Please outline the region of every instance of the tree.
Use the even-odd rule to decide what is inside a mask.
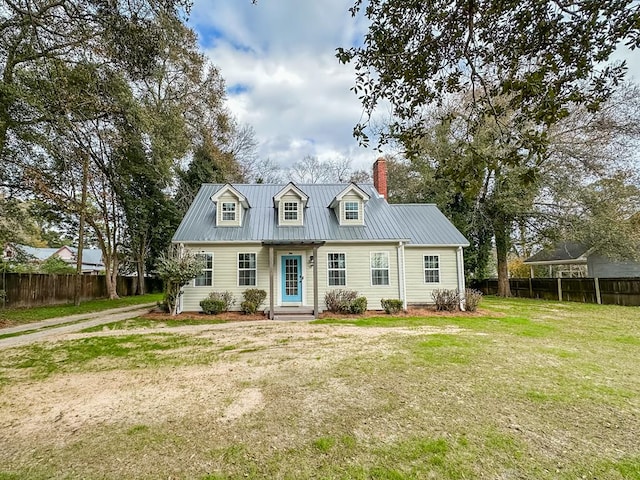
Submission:
[[[434,201],[472,243],[464,262],[475,278],[484,278],[493,239],[498,257],[498,274],[503,295],[509,294],[507,260],[517,244],[522,245],[519,255],[526,256],[534,247],[560,240],[584,241],[604,254],[628,258],[635,255],[640,239],[629,220],[638,209],[637,192],[625,158],[632,158],[640,133],[638,113],[640,109],[640,91],[634,86],[623,86],[596,113],[582,108],[572,110],[570,115],[545,131],[549,145],[545,155],[526,155],[521,151],[514,152],[503,130],[489,117],[481,124],[469,125],[466,119],[467,96],[434,113],[431,126],[419,141],[420,153],[407,163],[388,159],[390,202]],[[510,124],[509,118],[501,118],[502,125]],[[511,123],[511,131],[518,125]]]
[[[58,112],[47,108],[46,102],[42,102],[43,91],[41,82],[56,65],[72,66],[82,59],[90,57],[98,63],[107,64],[137,78],[146,74],[158,51],[159,30],[153,20],[160,17],[176,19],[189,10],[190,2],[183,0],[171,0],[160,2],[153,0],[116,0],[108,2],[100,0],[17,0],[3,3],[0,16],[0,179],[5,186],[18,187],[21,173],[20,154],[41,132],[48,123],[55,122]]]
[[[187,250],[181,252],[178,247],[172,246],[166,254],[162,253],[158,260],[156,273],[163,280],[164,286],[164,301],[171,315],[176,315],[179,298],[181,294],[181,288],[202,272],[203,264],[196,256]]]
[[[394,120],[381,140],[401,136],[407,144],[409,139],[421,137],[421,116],[426,105],[441,105],[452,94],[470,90],[473,108],[467,113],[470,121],[491,115],[497,123],[505,110],[513,112],[513,121],[522,126],[515,134],[520,146],[540,151],[545,149],[545,136],[538,126],[549,126],[566,117],[571,105],[585,105],[590,112],[596,110],[609,96],[626,71],[625,63],[608,64],[611,55],[622,42],[633,50],[640,45],[640,8],[634,0],[616,0],[577,2],[526,0],[519,2],[498,2],[490,0],[438,0],[427,2],[416,0],[355,0],[351,12],[354,17],[362,12],[370,24],[362,46],[337,49],[337,57],[342,63],[354,62],[356,72],[355,92],[361,99],[365,114],[364,120],[354,128],[354,135],[368,144],[366,129],[372,114],[381,102],[389,101],[393,110]],[[493,101],[499,97],[507,100],[499,106]]]

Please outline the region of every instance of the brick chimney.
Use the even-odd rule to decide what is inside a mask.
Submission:
[[[373,166],[373,179],[374,185],[377,191],[387,200],[387,175],[386,160],[381,157],[376,160]]]

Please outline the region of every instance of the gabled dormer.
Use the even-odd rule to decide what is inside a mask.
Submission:
[[[290,182],[273,197],[274,207],[277,212],[278,226],[304,226],[304,213],[309,197],[294,184]]]
[[[340,225],[348,226],[357,225],[364,225],[364,206],[369,199],[369,195],[354,183],[351,183],[334,198],[329,206],[335,213]]]
[[[216,204],[216,226],[222,226],[237,227],[242,225],[244,214],[246,209],[251,208],[246,197],[230,184],[226,184],[217,192],[211,196],[211,200]]]

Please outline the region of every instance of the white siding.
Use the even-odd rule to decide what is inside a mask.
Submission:
[[[457,248],[443,248],[417,247],[405,246],[405,269],[407,302],[410,304],[415,303],[433,303],[432,292],[436,289],[458,289],[458,284],[456,258]],[[440,283],[425,283],[424,272],[424,255],[439,255],[440,279]]]
[[[208,246],[185,244],[185,247],[195,253],[203,252],[214,254],[213,263],[213,285],[209,287],[195,287],[193,280],[185,287],[182,302],[184,311],[202,311],[198,302],[207,297],[211,291],[230,291],[235,295],[236,303],[232,308],[238,311],[243,298],[242,292],[249,288],[259,288],[268,292],[269,282],[268,250],[263,248],[260,243],[252,244],[231,244],[223,246],[206,245]],[[257,287],[238,286],[238,253],[257,253]]]
[[[399,298],[399,291],[396,243],[370,245],[364,244],[329,244],[319,248],[315,261],[318,265],[318,302],[321,310],[325,309],[324,296],[327,291],[337,288],[343,288],[357,291],[359,295],[367,297],[369,309],[380,309],[380,298]],[[200,311],[199,302],[213,291],[231,291],[237,299],[233,309],[238,310],[242,299],[242,292],[249,287],[239,287],[237,277],[237,253],[257,253],[257,288],[269,291],[269,270],[268,247],[257,244],[230,244],[222,246],[184,245],[194,252],[206,252],[214,254],[213,283],[212,287],[195,287],[193,280],[184,288],[183,303],[183,311]],[[313,252],[310,248],[305,249],[292,246],[291,250],[274,250],[275,272],[274,276],[275,292],[275,304],[280,305],[281,284],[280,273],[281,255],[290,253],[302,256],[303,292],[303,303],[307,306],[313,306],[313,268],[309,260]],[[329,253],[346,253],[347,271],[347,284],[343,287],[328,286],[327,273],[327,254]],[[390,284],[386,286],[371,286],[370,252],[387,252],[389,257],[389,274]],[[268,307],[268,297],[262,308]]]

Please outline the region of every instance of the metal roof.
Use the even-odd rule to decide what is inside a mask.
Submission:
[[[246,197],[252,207],[245,211],[241,227],[216,226],[216,210],[211,198],[223,185],[219,184],[203,184],[173,237],[173,242],[215,242],[278,241],[282,242],[301,241],[367,241],[404,240],[417,244],[465,246],[469,243],[434,205],[389,205],[385,199],[379,195],[372,184],[358,185],[371,198],[364,204],[364,226],[341,226],[335,213],[329,206],[335,197],[345,189],[346,184],[307,184],[295,185],[310,196],[304,212],[304,226],[277,226],[277,213],[273,205],[273,197],[286,185],[278,184],[233,184],[235,188]]]
[[[469,246],[469,242],[434,204],[391,204],[389,206],[413,244],[422,245],[446,245]]]
[[[556,263],[565,261],[568,262],[579,260],[586,262],[586,255],[589,251],[589,247],[578,242],[562,242],[555,245],[550,249],[544,249],[538,252],[524,261],[524,263],[530,264],[550,262],[554,262]]]

